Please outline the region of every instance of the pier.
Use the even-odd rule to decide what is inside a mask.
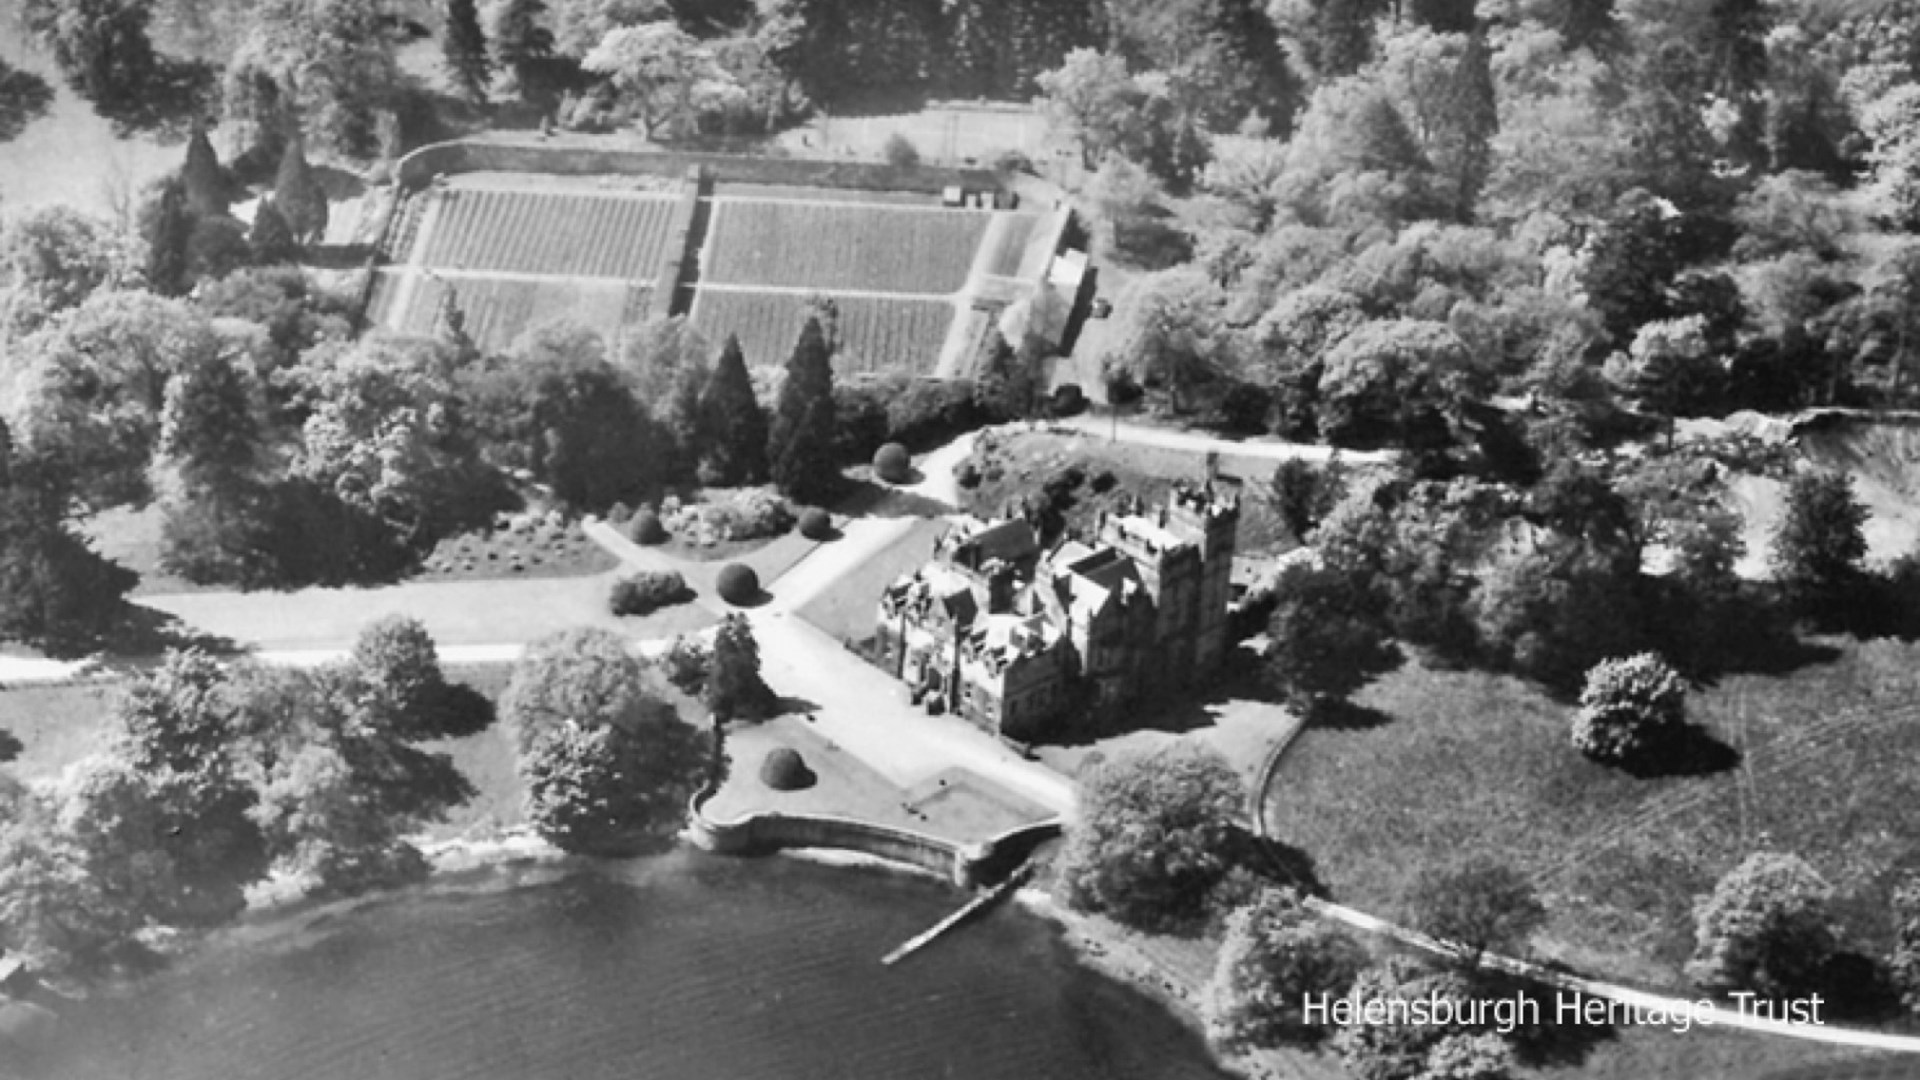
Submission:
[[[1024,863],[1000,883],[975,897],[962,907],[932,927],[902,944],[882,958],[882,966],[891,966],[929,945],[950,931],[960,926],[983,911],[1004,899],[1031,877],[1031,863]]]

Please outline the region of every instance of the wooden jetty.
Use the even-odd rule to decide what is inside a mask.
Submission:
[[[882,958],[882,966],[891,966],[920,950],[1002,900],[1031,878],[1031,863],[1024,863],[1002,882],[972,899],[965,905],[926,931],[905,942]]]

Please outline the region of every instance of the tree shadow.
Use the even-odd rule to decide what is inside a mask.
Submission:
[[[367,189],[366,183],[360,175],[329,165],[312,166],[311,172],[329,201],[338,201],[360,197]]]
[[[106,654],[122,661],[143,661],[156,659],[170,650],[198,649],[216,656],[227,657],[241,655],[244,651],[241,645],[231,639],[197,630],[181,622],[176,616],[141,605],[136,602],[129,602],[126,614],[113,634],[103,643]]]
[[[810,723],[813,719],[812,714],[820,710],[820,705],[807,699],[787,696],[778,696],[776,700],[776,710],[774,715],[801,715]]]
[[[751,596],[735,599],[723,596],[721,598],[729,607],[749,610],[763,607],[773,599],[773,595],[764,588],[760,588]]]
[[[1391,724],[1395,718],[1382,710],[1347,699],[1334,699],[1316,703],[1306,714],[1307,725],[1316,729],[1339,731],[1364,731],[1377,729]]]
[[[1894,984],[1885,966],[1874,958],[1853,950],[1842,950],[1828,958],[1816,976],[1816,985],[1834,1020],[1862,1023],[1879,1023],[1901,1018],[1905,1013],[1899,988]]]
[[[1728,771],[1738,766],[1741,760],[1740,752],[1700,725],[1686,724],[1657,747],[1651,748],[1647,753],[1622,764],[1622,770],[1639,779],[1706,776]]]
[[[869,480],[851,482],[856,485],[853,490],[835,503],[833,508],[837,514],[846,517],[900,518],[905,517],[928,518],[945,516],[955,512],[955,508],[937,500]]]
[[[1307,850],[1270,837],[1263,837],[1243,828],[1235,827],[1228,842],[1231,859],[1236,865],[1247,867],[1270,881],[1299,891],[1304,894],[1324,899],[1330,896],[1330,891],[1321,876],[1314,858]]]
[[[192,124],[206,115],[214,104],[219,72],[212,64],[198,60],[181,60],[157,55],[152,71],[141,79],[138,87],[128,87],[93,102],[95,111],[110,123],[116,136],[123,139],[143,135],[170,142],[184,140],[189,134]]]
[[[34,122],[44,117],[49,111],[55,96],[53,88],[45,79],[34,73],[15,69],[0,61],[0,142],[9,141],[17,137]]]

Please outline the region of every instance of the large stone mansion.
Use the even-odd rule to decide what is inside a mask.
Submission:
[[[876,640],[878,659],[929,712],[953,711],[991,732],[1022,743],[1047,741],[1076,707],[1110,719],[1132,702],[1201,683],[1225,654],[1231,571],[1240,506],[1237,486],[1210,479],[1201,485],[1178,484],[1162,506],[1149,510],[1133,498],[1116,513],[1102,513],[1090,543],[1070,535],[1050,551],[1042,551],[1034,525],[1019,517],[988,522],[963,515],[936,544],[932,560],[885,590],[879,605]]]

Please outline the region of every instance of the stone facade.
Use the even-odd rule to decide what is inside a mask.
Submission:
[[[932,712],[953,711],[988,731],[1022,743],[1046,741],[1070,711],[1083,704],[1100,717],[1117,717],[1130,702],[1198,685],[1225,655],[1233,557],[1239,510],[1238,492],[1211,482],[1177,486],[1162,506],[1148,511],[1135,500],[1100,519],[1091,539],[1071,537],[1043,553],[1032,525],[1021,518],[989,521],[960,516],[936,544],[932,560],[886,589],[879,604],[876,639],[880,663],[906,684],[912,697]]]

